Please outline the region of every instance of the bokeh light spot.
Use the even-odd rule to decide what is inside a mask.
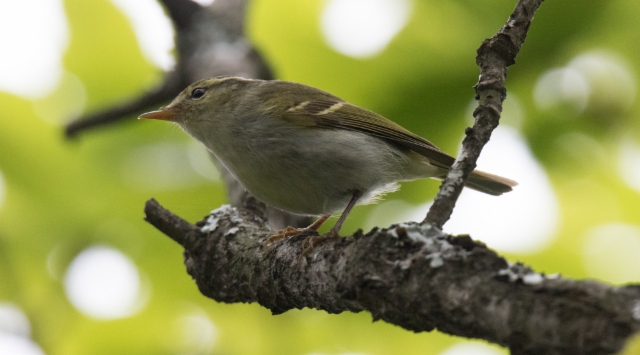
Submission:
[[[586,232],[584,240],[583,259],[583,264],[588,274],[588,276],[616,284],[622,284],[630,282],[638,282],[640,279],[640,259],[637,254],[640,249],[640,226],[618,223],[614,223],[597,226]]]
[[[31,333],[31,327],[28,318],[20,308],[12,303],[2,302],[0,305],[0,333],[7,333],[24,337],[29,337]],[[1,351],[0,354],[4,354]]]
[[[539,109],[545,110],[561,106],[570,106],[577,113],[583,112],[587,105],[589,97],[590,88],[586,77],[580,72],[571,68],[560,68],[550,70],[542,75],[538,80],[534,88],[534,101]]]
[[[135,33],[143,53],[152,63],[165,70],[173,68],[175,64],[175,60],[172,54],[174,47],[174,31],[170,20],[164,13],[162,8],[158,2],[154,0],[111,0],[127,17],[132,24]]]
[[[450,347],[438,355],[505,355],[508,353],[505,351],[497,349],[484,344],[478,343],[464,342],[466,343],[460,343]]]
[[[633,104],[637,90],[633,72],[621,57],[611,52],[599,51],[590,51],[579,55],[570,61],[565,67],[552,69],[543,74],[538,80],[534,88],[533,95],[534,101],[539,109],[544,110],[566,106],[570,107],[577,113],[587,112],[600,116],[607,117],[628,111]]]
[[[141,282],[139,273],[134,263],[126,256],[114,248],[103,246],[93,246],[86,249],[76,256],[70,265],[65,276],[65,290],[68,298],[77,309],[86,315],[98,319],[115,319],[130,316],[142,308]]]
[[[547,247],[551,242],[559,224],[559,203],[545,172],[533,156],[524,140],[515,129],[500,125],[493,133],[491,140],[482,153],[478,163],[479,169],[512,179],[520,183],[510,192],[498,197],[488,195],[465,188],[457,203],[450,221],[444,226],[446,232],[460,234],[469,234],[475,239],[481,240],[492,248],[502,252],[525,253],[535,253]],[[417,206],[402,201],[392,200],[376,206],[364,225],[369,228],[407,221],[422,222],[432,202]]]
[[[31,339],[15,335],[8,333],[0,332],[0,354],[5,355],[43,355],[45,354],[41,348],[35,343]]]
[[[62,56],[67,47],[69,35],[62,0],[22,0],[20,1],[0,1],[0,91],[5,91],[28,98],[37,98],[45,95],[56,87],[62,75]]]
[[[538,252],[550,244],[557,230],[559,222],[559,204],[552,186],[543,168],[535,159],[523,137],[514,129],[506,126],[499,126],[493,133],[490,141],[483,150],[478,162],[478,169],[509,178],[519,183],[513,191],[498,197],[488,195],[468,189],[463,190],[450,221],[444,226],[446,231],[452,233],[469,233],[473,238],[481,240],[491,247],[503,252],[524,253],[533,253]]]
[[[628,111],[634,102],[636,94],[636,84],[633,78],[635,77],[629,65],[618,55],[610,52],[600,51],[592,51],[579,55],[568,64],[568,68],[572,68],[578,71],[587,78],[590,87],[589,96],[589,110],[595,113],[601,112],[608,113],[619,113]]]
[[[217,328],[204,311],[197,311],[183,316],[178,319],[177,324],[178,330],[177,334],[181,335],[180,348],[180,353],[185,354],[207,354],[211,353],[215,344],[218,334]]]
[[[383,50],[393,38],[405,25],[410,17],[411,5],[410,0],[329,0],[323,10],[321,17],[321,28],[326,40],[331,47],[338,52],[348,56],[360,58],[373,56]]]
[[[209,5],[213,4],[214,0],[192,0],[192,1],[197,3],[203,6],[209,6]]]
[[[636,143],[631,137],[622,140],[622,142],[619,151],[618,161],[619,173],[623,180],[632,188],[640,192],[640,144]]]

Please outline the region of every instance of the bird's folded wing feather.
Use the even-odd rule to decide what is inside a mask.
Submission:
[[[431,164],[447,169],[451,167],[455,159],[442,151],[430,142],[380,115],[343,101],[327,99],[329,100],[314,100],[297,103],[286,110],[282,116],[285,120],[298,125],[311,127],[313,126],[357,131],[366,133],[400,145],[422,155],[428,159]]]

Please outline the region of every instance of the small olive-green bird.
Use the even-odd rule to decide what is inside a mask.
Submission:
[[[316,231],[329,216],[339,211],[343,211],[337,222],[325,236],[310,238],[310,248],[324,240],[337,237],[343,222],[354,205],[372,203],[385,193],[397,190],[399,181],[408,181],[423,178],[444,179],[455,159],[425,139],[378,114],[351,104],[322,90],[293,82],[256,80],[237,77],[217,77],[196,82],[185,89],[167,106],[159,110],[143,114],[140,118],[164,120],[175,123],[191,136],[205,145],[251,194],[268,205],[294,214],[320,216],[310,227],[300,229],[289,227],[268,239],[266,243],[310,230]],[[500,195],[511,190],[517,183],[509,179],[475,170],[469,177],[465,186],[492,195]]]

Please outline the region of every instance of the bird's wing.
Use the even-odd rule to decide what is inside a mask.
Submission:
[[[447,169],[451,167],[455,159],[442,151],[432,143],[378,114],[340,100],[325,99],[323,100],[313,100],[300,102],[290,106],[283,114],[284,119],[297,125],[310,127],[314,126],[363,132],[400,145],[416,152],[427,158],[431,164]]]

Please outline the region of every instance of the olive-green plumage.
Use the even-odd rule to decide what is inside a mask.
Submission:
[[[189,86],[169,105],[161,110],[146,114],[140,117],[168,120],[176,123],[192,136],[203,143],[248,190],[263,202],[291,213],[326,216],[345,209],[344,217],[348,212],[347,203],[370,203],[382,194],[397,189],[397,181],[405,181],[428,177],[442,180],[455,160],[428,141],[380,115],[348,103],[326,92],[305,85],[283,81],[268,81],[229,77],[220,77],[199,81]],[[467,182],[466,186],[494,196],[510,191],[516,184],[513,180],[474,170]]]

